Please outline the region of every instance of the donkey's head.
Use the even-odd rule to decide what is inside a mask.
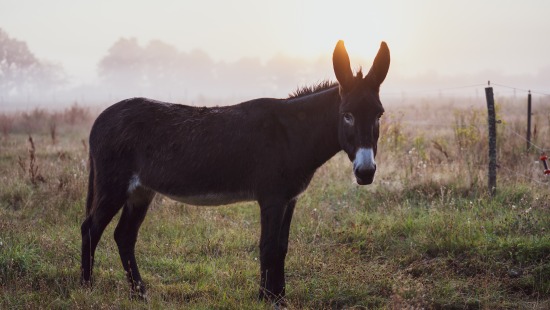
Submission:
[[[379,89],[387,74],[390,62],[390,54],[386,43],[382,43],[372,66],[368,73],[364,78],[361,72],[354,76],[351,69],[349,57],[345,48],[343,41],[338,41],[333,54],[333,64],[336,77],[340,85],[340,93],[341,101],[339,111],[339,141],[342,148],[353,163],[353,169],[358,185],[372,184],[376,168],[375,158],[377,153],[377,144],[379,136],[379,120],[384,111],[379,96]]]

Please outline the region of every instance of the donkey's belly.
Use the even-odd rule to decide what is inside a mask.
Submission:
[[[202,206],[213,206],[230,204],[235,202],[250,201],[257,200],[253,192],[243,190],[241,191],[203,191],[195,189],[188,189],[180,190],[174,189],[170,190],[165,188],[158,187],[150,184],[143,184],[140,178],[137,174],[133,174],[129,181],[128,190],[128,194],[132,195],[138,188],[143,187],[164,195],[174,200],[188,204]]]
[[[168,197],[174,200],[184,203],[192,205],[203,206],[211,206],[224,205],[238,202],[255,200],[252,193],[246,193],[209,193],[197,195],[180,196],[166,195]]]

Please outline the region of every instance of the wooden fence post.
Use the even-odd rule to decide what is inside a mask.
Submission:
[[[527,151],[529,151],[531,147],[531,116],[532,112],[531,107],[531,94],[530,89],[528,95],[527,114],[527,131],[526,135],[527,147]]]
[[[488,112],[488,118],[489,140],[489,158],[488,181],[488,186],[491,196],[494,196],[496,193],[496,132],[496,116],[494,103],[493,88],[489,86],[485,88],[486,97]]]

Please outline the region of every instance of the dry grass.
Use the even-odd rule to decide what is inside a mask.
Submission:
[[[547,309],[550,305],[550,192],[535,152],[525,152],[525,142],[511,132],[524,132],[519,103],[497,98],[500,119],[504,121],[498,128],[499,162],[497,197],[490,199],[486,189],[486,126],[484,101],[471,108],[470,104],[423,102],[408,106],[387,106],[379,149],[379,172],[374,186],[361,187],[352,183],[350,163],[344,154],[339,154],[319,170],[310,187],[299,201],[291,229],[290,251],[287,260],[288,298],[291,309],[385,308],[390,309]],[[255,300],[259,279],[258,244],[259,232],[259,209],[254,203],[238,204],[220,208],[192,207],[157,196],[140,232],[136,253],[144,278],[149,284],[149,304],[129,300],[129,288],[124,277],[113,238],[113,223],[109,226],[98,248],[94,290],[79,287],[80,224],[84,216],[84,201],[87,178],[87,136],[89,122],[70,121],[70,117],[57,124],[53,143],[48,121],[53,112],[42,111],[13,116],[9,131],[0,142],[0,308],[123,309],[146,308],[161,309],[262,309],[270,307]],[[550,102],[543,102],[536,106],[534,121],[538,131],[533,143],[544,146],[550,133]],[[31,156],[38,173],[45,182],[35,182],[28,169]],[[35,150],[30,156],[28,136],[30,125]],[[26,163],[21,170],[19,157]]]

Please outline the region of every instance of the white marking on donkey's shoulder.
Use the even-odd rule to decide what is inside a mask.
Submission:
[[[128,192],[129,193],[131,193],[139,187],[141,186],[141,184],[139,178],[137,174],[133,174],[129,181]]]

